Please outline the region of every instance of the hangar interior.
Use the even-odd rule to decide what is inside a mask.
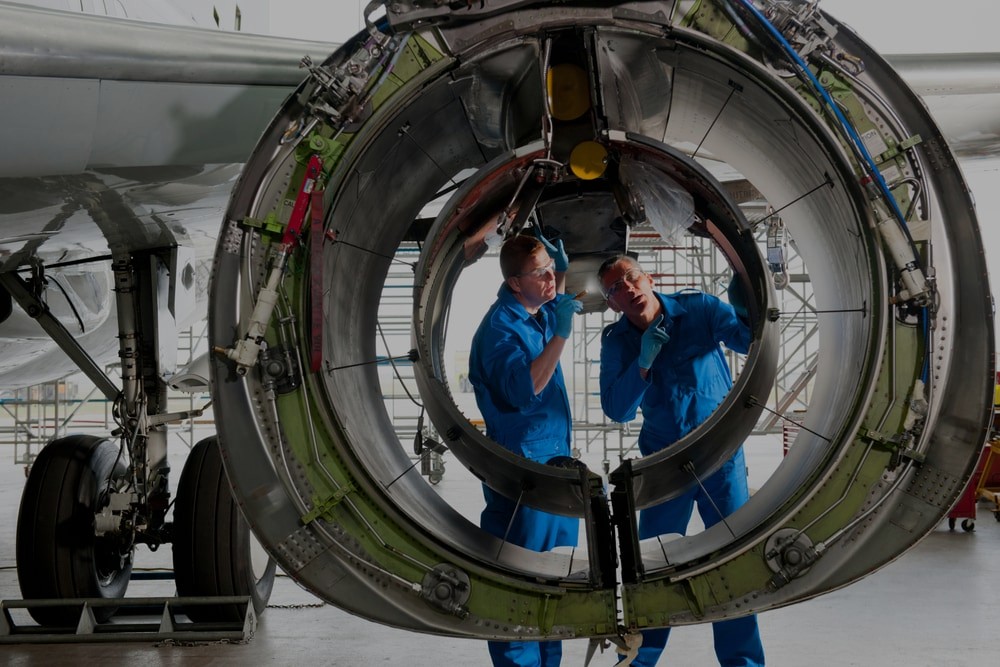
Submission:
[[[760,623],[768,659],[776,664],[900,665],[929,664],[963,666],[981,663],[993,656],[990,640],[1000,603],[988,583],[1000,575],[996,550],[1000,540],[1000,522],[994,521],[991,504],[979,502],[972,530],[950,529],[946,520],[911,552],[857,584],[805,603],[761,614]],[[248,661],[344,665],[402,661],[418,666],[437,666],[442,655],[464,664],[486,664],[485,645],[476,640],[437,637],[387,628],[348,614],[322,601],[279,572],[268,608],[251,632],[235,632],[232,639],[149,639],[136,632],[129,640],[62,639],[55,643],[1,645],[0,650],[11,665],[41,665],[66,660],[82,665],[119,664],[141,660],[152,664],[239,665]],[[0,557],[0,600],[20,599],[14,562],[14,526],[27,466],[49,438],[76,432],[106,432],[112,423],[105,399],[91,395],[85,380],[74,378],[5,395],[2,406],[0,504],[4,508]],[[614,314],[594,311],[581,319],[564,363],[572,380],[577,450],[591,468],[607,471],[605,460],[629,455],[636,436],[628,428],[604,421],[592,390],[597,337]],[[663,289],[690,287],[724,291],[729,271],[711,248],[690,237],[683,248],[645,248],[642,258]],[[778,375],[787,391],[776,393],[776,406],[785,405],[792,420],[808,405],[809,339],[815,336],[815,318],[808,315],[808,292],[803,280],[793,278],[786,293],[787,311],[802,313],[787,326],[794,341]],[[474,519],[483,504],[478,481],[447,453],[412,458],[439,493]],[[752,487],[761,485],[794,437],[794,424],[766,413],[745,446]],[[401,262],[387,280],[380,318],[388,349],[395,353],[409,345],[410,268]],[[405,366],[385,363],[379,370],[386,389],[386,407],[398,425],[401,447],[412,447],[418,416],[403,386],[413,382]],[[128,596],[174,596],[170,559],[165,553],[143,552]],[[676,664],[709,664],[711,637],[709,625],[676,629],[664,657]],[[171,431],[171,447],[177,467],[194,443],[211,433],[211,405],[205,414]],[[206,348],[203,324],[180,336],[180,361],[191,360]],[[209,402],[207,391],[171,393],[171,409],[197,409]],[[588,648],[587,640],[570,640],[564,645],[564,665],[584,665]],[[789,276],[802,276],[792,245],[788,245]],[[610,654],[598,654],[592,664],[612,664]],[[138,619],[147,623],[159,621],[148,613]],[[408,262],[412,253],[401,252],[398,259]],[[22,612],[15,622],[31,624]],[[429,439],[438,436],[426,426]],[[766,249],[766,234],[758,240]]]
[[[242,625],[222,649],[179,635],[169,601],[161,604],[155,649],[195,648],[214,662],[251,651],[283,661],[329,662],[325,641],[301,641],[301,623],[281,614],[257,619],[249,604],[274,610],[326,614],[326,602],[375,621],[367,634],[347,616],[331,622],[366,645],[332,657],[334,664],[395,660],[418,643],[408,634],[398,645],[377,640],[387,626],[445,637],[448,654],[484,657],[475,638],[589,637],[589,651],[608,639],[656,625],[699,625],[760,609],[771,656],[795,664],[844,662],[843,636],[829,618],[802,613],[819,598],[856,623],[888,602],[878,628],[907,629],[898,643],[854,641],[858,664],[887,663],[886,647],[910,664],[934,655],[936,665],[956,657],[933,651],[911,633],[938,618],[934,606],[906,600],[915,593],[911,578],[941,584],[958,539],[974,558],[962,572],[991,570],[980,558],[983,534],[964,516],[961,531],[940,526],[981,448],[992,393],[992,330],[967,326],[988,311],[975,216],[960,174],[941,155],[944,140],[911,93],[848,31],[834,41],[825,16],[809,22],[808,45],[845,96],[828,101],[792,58],[794,49],[748,3],[694,15],[666,34],[671,18],[633,8],[578,8],[591,30],[542,8],[507,22],[467,6],[473,17],[439,16],[417,1],[392,38],[374,25],[324,64],[284,103],[235,188],[215,255],[207,331],[187,334],[189,356],[211,348],[212,397],[192,385],[190,397],[167,399],[162,413],[109,422],[107,407],[67,396],[67,383],[30,390],[6,403],[16,470],[43,469],[29,477],[15,538],[5,539],[2,595],[31,586],[60,588],[62,568],[11,581],[29,569],[32,539],[56,553],[56,562],[97,576],[96,589],[109,595],[134,580],[168,597],[189,577],[178,545],[206,537],[176,527],[222,528],[221,511],[195,518],[184,493],[167,505],[166,472],[204,471],[206,451],[226,459],[211,484],[194,486],[242,509],[229,532],[246,537],[241,516],[272,556],[265,595],[258,590],[256,570],[249,599],[206,602],[231,606]],[[692,288],[722,295],[732,274],[749,290],[754,340],[747,358],[730,357],[737,384],[716,411],[677,446],[633,462],[636,425],[614,425],[603,417],[595,393],[601,329],[612,319],[593,284],[593,263],[625,244],[664,291]],[[465,343],[497,284],[490,237],[529,221],[550,238],[564,238],[587,315],[580,319],[563,365],[570,380],[580,473],[519,461],[484,437],[464,375]],[[647,506],[707,473],[745,440],[755,494],[722,528],[649,538],[641,546],[626,510]],[[508,547],[477,529],[480,480],[530,505],[584,517],[585,550],[544,554]],[[151,641],[103,605],[64,599],[62,613],[36,600],[32,617],[57,618],[77,631],[47,641]],[[192,453],[183,463],[165,458],[131,476],[121,458],[126,445],[160,437],[171,399],[187,426],[175,430],[170,457]],[[646,207],[656,208],[674,176],[697,201],[689,234],[640,225]],[[88,540],[67,550],[57,536],[62,523],[49,510],[49,495],[63,495],[53,460],[79,476],[84,513],[68,498],[65,523],[78,526]],[[749,173],[772,201],[710,169],[699,149]],[[316,594],[286,604],[271,598],[275,561],[291,580]],[[605,485],[621,487],[611,521],[595,513]],[[301,253],[295,238],[311,195],[310,254]],[[884,583],[895,562],[921,567],[907,577],[911,585]],[[120,450],[102,437],[67,435],[85,423],[120,438]],[[716,36],[718,21],[735,28],[750,26],[733,45]],[[957,586],[980,610],[992,607],[968,584]],[[578,116],[553,111],[563,101],[585,101]],[[582,165],[572,157],[579,146],[604,156]],[[199,430],[215,421],[221,451]],[[41,653],[14,648],[16,660],[31,664]],[[776,203],[797,204],[784,227]],[[842,108],[877,149],[878,164]],[[629,223],[604,214],[614,200]],[[191,600],[183,612],[196,622],[200,601]],[[136,388],[133,369],[122,369],[122,384]],[[50,427],[60,446],[40,449]],[[158,547],[173,541],[173,568]],[[100,466],[94,489],[85,475]]]

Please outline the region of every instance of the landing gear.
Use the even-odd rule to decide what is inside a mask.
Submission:
[[[17,567],[23,597],[47,602],[28,609],[41,626],[76,626],[84,617],[77,603],[48,606],[48,601],[94,598],[115,599],[123,597],[131,574],[135,545],[146,544],[152,551],[173,540],[173,527],[165,521],[170,504],[170,469],[167,457],[168,426],[202,414],[202,409],[169,413],[165,378],[176,370],[174,339],[178,318],[194,311],[194,282],[184,278],[193,272],[193,253],[178,246],[129,254],[122,246],[119,229],[109,227],[118,328],[121,383],[114,381],[49,310],[42,296],[46,284],[39,269],[27,280],[14,271],[0,274],[0,285],[49,334],[110,402],[116,425],[114,441],[82,434],[58,439],[42,450],[34,464],[24,492],[17,530]],[[232,498],[214,437],[196,446],[183,472],[175,516],[178,520],[177,581],[180,594],[193,596],[250,595],[258,615],[267,604],[276,566],[264,559],[255,576],[251,554],[249,529]],[[235,609],[206,607],[191,605],[191,620],[244,620],[245,612],[234,618]],[[92,607],[94,621],[109,621],[115,607]]]
[[[265,610],[273,586],[276,566],[254,539],[247,523],[235,501],[223,468],[217,437],[200,440],[192,449],[183,468],[176,494],[173,528],[173,559],[178,596],[250,596],[257,617]],[[193,621],[242,621],[244,616],[239,605],[194,606],[186,612]]]
[[[127,530],[112,531],[99,535],[95,529],[95,517],[108,503],[113,493],[125,485],[127,468],[117,445],[112,441],[85,435],[76,435],[54,440],[40,452],[31,469],[23,494],[18,517],[16,553],[18,578],[24,599],[71,598],[118,598],[123,596],[129,581],[133,562],[134,536]],[[60,626],[74,625],[81,614],[78,608],[30,608],[29,613],[41,625]],[[93,608],[97,621],[104,622],[115,612],[113,607]]]

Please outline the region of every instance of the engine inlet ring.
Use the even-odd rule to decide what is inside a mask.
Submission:
[[[703,2],[697,12],[671,23],[672,3],[562,5],[557,13],[525,2],[489,12],[412,7],[404,1],[381,32],[363,33],[333,54],[285,104],[250,159],[231,201],[217,251],[210,300],[210,336],[213,347],[212,392],[228,475],[258,539],[289,575],[327,601],[381,623],[436,634],[503,639],[615,635],[618,630],[712,621],[790,604],[853,582],[909,549],[945,515],[973,470],[993,406],[992,309],[977,222],[961,175],[926,109],[883,60],[847,30],[808,6],[795,24],[823,36],[825,49],[844,51],[868,64],[863,74],[823,71],[856,128],[875,151],[894,198],[908,199],[907,178],[921,181],[920,205],[909,206],[908,235],[932,281],[934,299],[928,308],[910,303],[900,287],[898,259],[910,250],[882,239],[901,232],[860,181],[867,168],[820,106],[815,91],[773,65],[774,45],[753,34],[725,43],[715,35],[739,34],[729,14]],[[823,336],[810,410],[794,446],[769,482],[723,525],[673,542],[639,541],[630,583],[610,586],[588,555],[529,552],[489,536],[442,500],[414,469],[381,404],[376,336],[380,292],[396,249],[416,236],[427,259],[417,290],[416,344],[424,374],[421,391],[447,407],[448,399],[433,364],[448,299],[433,295],[462,261],[432,261],[435,240],[413,224],[425,206],[459,175],[505,165],[496,177],[504,178],[542,143],[557,156],[573,132],[595,133],[603,145],[657,155],[699,152],[742,173],[782,214],[808,264]],[[549,51],[590,68],[596,123],[569,127],[547,117],[540,63]],[[744,433],[742,413],[762,376],[752,369],[710,424],[690,435],[694,452],[703,433]],[[322,234],[288,233],[297,224],[295,200],[314,183],[323,186]],[[279,384],[257,372],[254,349],[262,344],[302,369],[301,383]],[[769,287],[753,268],[744,274],[755,295],[757,344],[769,349]],[[636,505],[665,496],[652,474],[667,455],[632,464]],[[581,505],[585,483],[570,471],[541,470],[565,489],[539,501]],[[778,533],[812,559],[777,579],[772,537]],[[430,605],[425,583],[441,580],[462,593]],[[312,158],[323,163],[317,179],[307,183]],[[764,352],[753,358],[764,368],[772,362]],[[603,534],[602,549],[619,549]],[[465,191],[456,202],[474,204]]]

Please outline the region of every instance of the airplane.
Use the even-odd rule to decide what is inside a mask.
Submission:
[[[121,436],[69,436],[47,446],[33,464],[18,527],[19,576],[26,598],[117,597],[128,584],[135,544],[173,544],[179,591],[192,595],[251,595],[257,614],[264,610],[274,574],[274,563],[253,563],[249,531],[232,499],[213,438],[196,444],[172,492],[166,456],[166,425],[190,415],[166,414],[167,380],[176,376],[177,331],[205,316],[208,264],[225,204],[242,163],[273,111],[302,79],[301,57],[329,53],[332,44],[195,28],[180,5],[129,1],[102,5],[110,16],[96,15],[93,3],[81,3],[78,12],[66,12],[66,3],[0,4],[2,111],[0,174],[2,242],[0,387],[21,387],[84,370],[114,409]],[[91,534],[79,543],[60,542],[56,528],[78,516]],[[266,3],[243,3],[242,25],[264,30]],[[114,469],[133,482],[109,496],[93,480],[94,469],[102,480]],[[32,610],[37,621],[54,626],[73,622],[74,610]],[[240,609],[230,606],[192,612],[223,618],[238,616]],[[111,360],[122,363],[122,379],[112,378],[104,369]],[[88,511],[79,516],[76,505],[83,488]],[[165,520],[170,499],[176,499],[172,521]],[[207,27],[219,18],[194,14]],[[95,615],[102,621],[114,610],[98,609]],[[97,506],[98,494],[115,502]],[[206,529],[218,537],[201,539]]]
[[[34,465],[26,493],[40,505],[25,516],[25,555],[56,544],[57,523],[39,507],[61,483],[55,463],[72,472],[94,518],[94,538],[56,553],[50,574],[29,573],[25,597],[119,597],[136,543],[171,541],[163,515],[169,488],[162,462],[163,432],[161,360],[194,292],[192,254],[202,241],[216,244],[208,298],[211,382],[220,451],[235,499],[257,538],[283,570],[322,599],[377,622],[423,632],[495,639],[593,637],[628,645],[627,637],[644,628],[716,620],[790,604],[848,584],[904,553],[942,519],[967,481],[988,428],[993,392],[992,302],[975,213],[952,149],[971,155],[983,147],[969,135],[951,144],[901,76],[859,37],[812,2],[653,2],[540,3],[524,0],[370,5],[365,29],[316,65],[274,114],[242,170],[180,169],[180,179],[158,165],[176,146],[132,163],[81,162],[81,179],[10,170],[10,191],[34,175],[46,185],[46,207],[25,205],[5,216],[3,285],[25,312],[38,314],[89,375],[100,378],[96,353],[80,352],[67,328],[96,326],[70,312],[45,318],[45,276],[82,256],[107,262],[108,252],[59,240],[86,214],[77,236],[108,243],[124,387],[103,380],[104,394],[118,403],[131,467],[122,466],[114,442],[69,438],[46,449],[53,466]],[[534,224],[564,240],[576,265],[639,246],[634,230],[651,220],[674,185],[691,196],[691,234],[717,246],[750,295],[755,340],[732,393],[703,426],[659,455],[624,462],[604,483],[593,471],[524,463],[485,438],[451,400],[442,349],[452,312],[449,296],[464,271],[487,253],[492,239]],[[725,524],[687,538],[638,541],[633,510],[669,497],[728,458],[761,415],[773,378],[782,315],[773,308],[776,272],[757,247],[753,227],[716,173],[743,177],[780,213],[809,269],[823,340],[808,416],[792,450],[768,483]],[[449,450],[484,483],[531,506],[586,518],[586,549],[579,553],[529,553],[486,534],[441,501],[415,469],[383,411],[375,362],[379,297],[392,256],[402,246],[417,247],[411,361],[425,411]],[[69,590],[55,587],[58,566],[87,574]],[[179,146],[192,153],[172,165],[196,163],[204,141]],[[23,211],[40,211],[44,224],[30,227]],[[573,287],[589,287],[581,271]]]

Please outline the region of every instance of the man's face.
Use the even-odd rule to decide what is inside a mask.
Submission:
[[[521,299],[523,304],[530,309],[534,309],[555,298],[556,294],[556,284],[553,261],[543,248],[531,255],[523,266],[520,273],[507,279],[511,288]]]
[[[607,297],[608,304],[616,312],[621,312],[630,319],[649,320],[656,312],[658,308],[658,302],[653,293],[653,282],[651,277],[636,266],[620,261],[602,276],[602,288]]]

